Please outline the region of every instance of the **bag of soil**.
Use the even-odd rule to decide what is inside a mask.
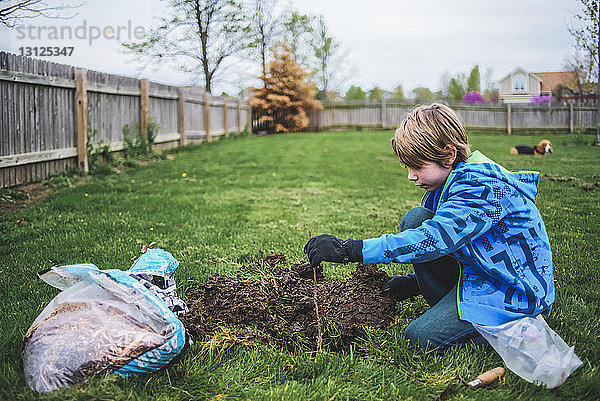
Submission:
[[[176,315],[186,312],[185,304],[176,296],[174,281],[171,277],[179,263],[170,254],[162,249],[149,249],[134,264],[129,271],[112,269],[100,270],[94,265],[89,263],[54,267],[38,274],[41,279],[62,291],[46,307],[33,323],[23,339],[22,352],[26,384],[37,392],[47,392],[81,382],[93,374],[101,372],[111,372],[126,377],[131,375],[151,372],[164,366],[180,353],[186,343],[185,328]]]

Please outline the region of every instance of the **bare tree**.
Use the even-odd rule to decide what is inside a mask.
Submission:
[[[326,100],[327,96],[327,90],[336,83],[336,79],[340,79],[343,74],[345,59],[347,58],[346,54],[342,52],[340,44],[336,39],[331,36],[323,16],[319,16],[315,21],[312,39],[310,42],[314,57],[313,61],[314,65],[313,69],[315,81],[319,90],[318,96],[322,100]]]
[[[484,86],[484,91],[483,96],[492,102],[497,102],[499,94],[498,91],[498,83],[495,77],[494,72],[492,67],[487,67],[482,77]]]
[[[449,92],[448,90],[451,78],[450,74],[448,70],[446,70],[440,77],[440,85],[443,97],[447,100],[449,96]]]
[[[55,4],[42,0],[0,0],[0,24],[9,27],[13,27],[24,20],[41,16],[49,18],[71,18],[77,14],[67,12],[79,7],[84,3],[72,4],[68,4],[68,2],[62,2]]]
[[[222,72],[227,69],[227,62],[233,57],[248,49],[251,44],[250,34],[251,30],[249,18],[245,13],[241,3],[235,0],[170,0],[171,14],[162,18],[159,25],[150,29],[142,41],[123,44],[127,51],[135,56],[137,60],[143,63],[140,71],[151,65],[160,66],[166,63],[178,63],[184,61],[179,67],[183,71],[194,73],[199,70],[203,73],[206,91],[211,92],[213,80]]]
[[[589,57],[589,64],[586,69],[589,76],[595,78],[597,98],[597,140],[600,144],[600,75],[599,71],[600,59],[600,2],[597,0],[580,0],[582,7],[580,13],[573,15],[578,22],[578,27],[570,27],[569,30],[575,41],[575,48],[580,52]]]
[[[267,57],[271,48],[279,38],[282,32],[281,17],[274,14],[279,0],[254,0],[254,9],[252,21],[252,28],[255,38],[253,45],[257,48],[261,60],[262,74],[263,78],[267,73]]]
[[[584,54],[580,51],[576,51],[575,53],[565,59],[564,66],[565,70],[571,70],[575,72],[575,79],[571,87],[576,90],[579,95],[589,94],[595,92],[595,87],[593,75],[594,70],[592,69],[594,65],[593,56],[589,54]]]
[[[313,17],[301,14],[292,10],[288,12],[287,16],[284,20],[283,25],[285,29],[284,35],[287,42],[290,46],[293,59],[299,63],[307,66],[308,57],[307,53],[308,49],[302,44],[306,43],[306,37],[311,34],[314,30],[312,26],[313,21]]]
[[[497,84],[497,82],[494,76],[494,72],[492,67],[487,67],[483,75],[483,77],[484,89],[490,91],[496,88]]]

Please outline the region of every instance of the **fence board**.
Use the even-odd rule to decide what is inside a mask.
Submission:
[[[8,106],[8,95],[6,92],[7,88],[7,84],[3,82],[0,82],[0,92],[1,96],[0,101],[0,156],[3,156],[9,154],[8,147],[8,134],[7,130],[8,122],[8,114],[7,110]],[[2,62],[0,58],[0,66]]]
[[[201,102],[186,98],[184,106],[185,124],[185,129],[186,133],[190,133],[189,137],[194,137],[200,134],[205,135],[204,126],[204,112],[203,101]]]
[[[236,102],[228,101],[227,114],[227,125],[229,133],[234,132],[238,132],[238,121],[237,104]]]
[[[149,101],[149,116],[153,118],[161,127],[160,132],[163,133],[174,133],[178,132],[178,99],[171,100],[169,99],[157,98],[150,96]]]
[[[210,124],[211,136],[219,135],[223,133],[223,115],[222,113],[223,107],[222,103],[218,104],[213,104],[211,101],[210,110],[210,118],[209,120]]]

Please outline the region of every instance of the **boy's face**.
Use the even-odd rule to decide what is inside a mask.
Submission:
[[[452,166],[445,167],[433,162],[426,162],[420,169],[413,169],[407,166],[408,172],[408,179],[413,182],[418,186],[427,191],[432,192],[436,190],[444,184],[449,175],[452,170]]]

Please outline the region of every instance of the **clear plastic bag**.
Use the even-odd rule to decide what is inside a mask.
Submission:
[[[572,372],[583,363],[574,352],[574,347],[569,347],[547,324],[540,314],[536,318],[526,317],[497,326],[485,326],[474,324],[473,325],[499,354],[509,369],[527,381],[553,388],[560,386]]]
[[[160,298],[128,272],[119,270],[100,270],[92,264],[79,264],[52,268],[39,274],[44,281],[62,290],[46,307],[33,323],[23,339],[22,357],[24,364],[25,381],[29,387],[38,392],[47,392],[81,382],[93,374],[101,372],[111,372],[123,376],[154,371],[171,361],[182,349],[185,344],[185,330],[182,324]],[[165,261],[175,260],[167,252],[157,249],[140,258],[147,268],[163,264],[168,267]]]

